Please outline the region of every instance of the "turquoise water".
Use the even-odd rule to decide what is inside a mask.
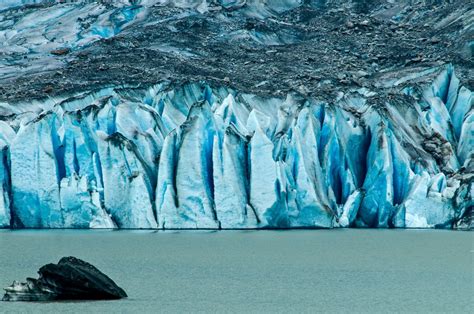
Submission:
[[[473,307],[473,239],[474,233],[466,232],[415,230],[301,230],[287,231],[197,231],[175,232],[123,231],[74,231],[70,230],[52,231],[5,231],[0,231],[0,286],[7,286],[14,280],[24,280],[27,276],[36,277],[36,270],[44,264],[58,261],[61,256],[74,255],[92,263],[116,281],[129,295],[128,299],[112,301],[44,303],[18,303],[0,302],[0,312],[90,313],[191,312],[372,312],[470,312]]]

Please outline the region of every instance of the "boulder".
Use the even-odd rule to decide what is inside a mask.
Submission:
[[[38,272],[39,274],[39,279],[27,278],[25,283],[21,283],[14,281],[13,284],[5,289],[6,292],[2,301],[43,301],[66,300],[97,300],[120,299],[128,296],[123,289],[116,285],[114,281],[91,264],[74,257],[64,257],[56,264],[48,264],[41,267]]]

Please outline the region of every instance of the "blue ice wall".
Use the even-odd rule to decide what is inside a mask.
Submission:
[[[451,67],[446,67],[417,96],[409,85],[399,88],[409,94],[401,100],[388,98],[375,106],[371,97],[356,91],[342,95],[333,104],[312,99],[302,100],[291,95],[284,99],[259,97],[223,88],[212,88],[204,84],[189,84],[174,89],[163,83],[141,93],[108,89],[47,105],[37,112],[19,113],[0,123],[0,227],[58,228],[221,228],[370,227],[449,228],[472,206],[473,190],[474,114],[471,91],[461,85]]]

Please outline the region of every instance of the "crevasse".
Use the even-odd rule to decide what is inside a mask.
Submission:
[[[431,84],[421,89],[409,82],[398,89],[402,92],[392,97],[379,97],[362,91],[347,93],[331,103],[289,95],[285,99],[261,97],[242,93],[223,87],[211,87],[203,83],[188,84],[174,89],[166,82],[142,92],[131,89],[109,89],[56,101],[36,102],[23,111],[24,106],[2,106],[11,112],[0,123],[0,226],[6,228],[229,228],[368,227],[447,228],[455,226],[473,208],[474,182],[474,116],[472,92],[461,85],[449,65],[440,71]]]

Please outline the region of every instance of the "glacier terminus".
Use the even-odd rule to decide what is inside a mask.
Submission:
[[[456,29],[459,56],[443,61],[438,39],[418,40],[433,30],[419,31],[412,25],[421,26],[429,16],[415,16],[403,4],[358,8],[359,1],[257,1],[203,1],[119,1],[112,3],[59,4],[46,1],[7,1],[0,9],[0,86],[0,209],[0,228],[117,228],[184,229],[325,228],[342,227],[411,228],[471,228],[474,215],[474,112],[472,88],[472,41],[464,42],[473,20],[473,11],[453,10],[449,20],[434,11],[436,36],[451,36]],[[396,51],[377,44],[365,54],[365,47],[345,48],[320,38],[320,27],[331,35],[358,36],[363,41],[375,37],[401,47],[413,39],[420,54],[390,56],[384,69],[383,50]],[[283,63],[293,58],[295,68],[281,69]],[[186,29],[184,42],[176,36],[177,29]],[[300,61],[299,49],[312,57]],[[466,60],[466,49],[471,49],[471,61]],[[423,44],[430,53],[421,54]],[[52,22],[64,25],[54,29]]]
[[[264,98],[223,87],[212,88],[205,84],[190,84],[171,89],[165,84],[154,86],[146,91],[107,89],[58,101],[37,102],[35,112],[11,112],[14,119],[1,121],[1,222],[3,227],[54,228],[227,228],[349,227],[449,227],[460,221],[473,204],[474,112],[472,108],[472,92],[461,85],[449,65],[434,74],[433,82],[422,90],[406,82],[400,95],[377,107],[369,105],[376,96],[364,90],[343,94],[332,104],[310,99],[302,99],[290,94],[285,98]]]

